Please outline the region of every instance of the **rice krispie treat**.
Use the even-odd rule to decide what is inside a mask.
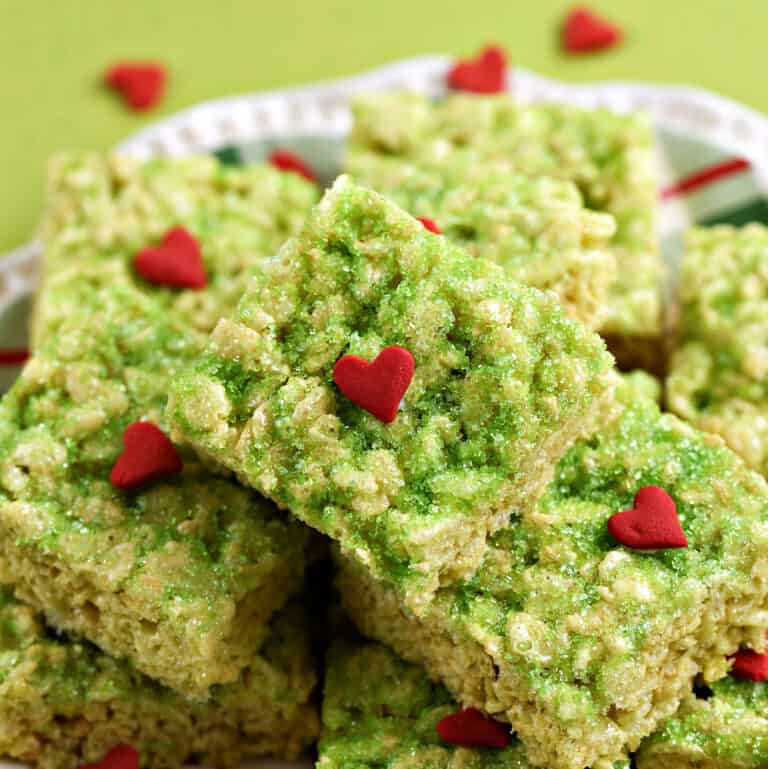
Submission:
[[[559,463],[555,479],[536,508],[493,538],[483,566],[473,578],[441,589],[423,617],[411,615],[388,586],[373,579],[357,562],[344,557],[338,582],[345,607],[365,634],[384,641],[407,659],[421,664],[464,704],[508,720],[525,745],[531,763],[551,769],[610,769],[676,710],[698,673],[710,682],[726,674],[728,658],[742,643],[759,649],[768,623],[768,486],[715,436],[701,434],[670,415],[664,414],[632,384],[617,389],[618,413],[614,421],[573,448]]]
[[[407,766],[416,769],[531,769],[520,743],[509,735],[507,726],[483,721],[479,714],[470,714],[470,728],[479,719],[479,729],[452,730],[454,734],[446,734],[446,725],[456,718],[459,708],[443,686],[431,682],[423,670],[398,658],[393,652],[380,644],[367,642],[336,641],[330,650],[327,661],[323,703],[323,726],[317,769],[400,769]],[[509,743],[504,747],[468,746],[472,742],[489,742],[488,737]],[[463,745],[444,740],[438,730],[453,740],[460,739]]]
[[[274,616],[264,640],[251,650],[247,666],[234,683],[213,687],[210,703],[193,702],[138,673],[129,663],[116,661],[93,646],[56,636],[44,626],[31,608],[14,601],[9,591],[0,588],[0,754],[45,769],[71,769],[99,761],[116,746],[129,746],[138,752],[141,766],[156,769],[174,769],[191,760],[221,767],[233,767],[246,758],[268,754],[293,759],[318,735],[317,713],[310,701],[316,678],[310,653],[303,612],[295,605]]]
[[[396,195],[401,186],[423,185],[425,189],[421,210],[430,211],[428,190],[462,188],[465,179],[512,172],[533,176],[548,176],[575,182],[588,209],[612,214],[618,227],[611,244],[617,266],[617,275],[610,292],[600,330],[623,356],[625,365],[658,364],[662,326],[660,286],[663,270],[655,228],[657,190],[653,154],[653,136],[648,120],[642,114],[620,115],[604,110],[587,111],[563,105],[517,105],[506,95],[480,97],[458,93],[436,103],[419,94],[389,92],[360,96],[353,106],[354,120],[345,170],[381,192]]]
[[[394,582],[414,609],[427,602],[437,586],[472,572],[480,563],[488,534],[504,526],[540,495],[558,459],[589,426],[613,387],[611,360],[598,336],[566,318],[556,302],[539,291],[512,283],[497,264],[472,258],[382,197],[341,177],[309,218],[307,226],[253,282],[232,319],[220,321],[199,364],[174,382],[168,413],[180,437],[310,525],[340,542],[344,550],[378,575]]]
[[[58,155],[49,165],[47,207],[42,228],[45,251],[42,269],[42,288],[33,326],[33,347],[57,326],[78,303],[77,285],[87,282],[102,286],[129,283],[152,295],[186,324],[189,334],[197,334],[202,342],[221,316],[234,308],[255,268],[278,251],[284,240],[298,231],[309,209],[319,197],[318,188],[295,173],[283,173],[268,164],[239,167],[221,164],[211,156],[143,161],[124,156],[80,153]],[[182,228],[197,240],[204,283],[193,290],[184,290],[146,280],[136,268],[136,256],[143,250],[161,245],[169,230]]]
[[[706,698],[691,695],[683,704],[678,712],[641,746],[636,758],[637,769],[760,769],[768,764],[768,683],[739,680],[729,677],[712,684]]]
[[[553,291],[571,316],[591,327],[599,326],[607,310],[606,300],[616,277],[615,257],[607,244],[616,232],[612,216],[584,209],[578,188],[569,181],[547,177],[529,178],[485,163],[468,168],[459,182],[446,185],[438,172],[420,169],[417,163],[386,155],[360,153],[353,154],[350,163],[358,177],[384,193],[412,215],[432,219],[445,236],[458,243],[469,253],[496,261],[518,282]]]
[[[87,638],[117,658],[126,658],[139,670],[185,693],[203,698],[213,684],[235,682],[265,635],[269,618],[302,584],[308,529],[286,517],[262,497],[205,471],[188,450],[174,447],[166,437],[163,413],[170,382],[199,349],[193,334],[156,299],[125,284],[102,290],[88,285],[79,288],[78,306],[34,355],[0,405],[0,582],[13,585],[17,596],[44,612],[50,625]]]
[[[704,430],[718,434],[756,470],[768,475],[768,228],[757,223],[740,228],[725,226],[694,229],[688,233],[680,283],[679,347],[672,357],[666,385],[666,396],[669,409]]]

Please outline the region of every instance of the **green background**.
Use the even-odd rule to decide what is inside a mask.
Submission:
[[[107,148],[151,122],[197,102],[211,98],[351,74],[404,57],[427,53],[470,54],[486,41],[496,41],[507,47],[512,63],[569,80],[625,79],[698,84],[768,112],[764,46],[768,25],[767,0],[599,0],[593,7],[623,24],[627,39],[620,49],[587,57],[572,58],[559,53],[556,41],[557,24],[571,3],[554,0],[472,0],[464,3],[441,0],[223,0],[216,2],[179,0],[0,0],[0,252],[28,240],[40,212],[46,158],[53,150],[68,148]],[[166,100],[150,115],[131,114],[99,81],[105,67],[118,58],[158,58],[168,64],[172,76]]]

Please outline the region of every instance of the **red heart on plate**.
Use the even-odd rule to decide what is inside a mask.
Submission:
[[[168,476],[180,473],[183,469],[183,462],[176,449],[164,432],[153,423],[141,421],[130,424],[123,434],[124,450],[115,462],[110,473],[110,482],[116,487],[127,490],[132,490]]]
[[[162,97],[165,87],[167,74],[165,68],[157,63],[124,62],[113,65],[105,74],[105,81],[109,86],[122,94],[125,101],[130,107],[137,111],[145,111],[156,105]]]
[[[189,231],[182,227],[174,227],[167,232],[160,245],[145,248],[136,255],[134,265],[137,272],[146,280],[154,284],[177,288],[202,289],[208,284],[202,259],[200,246],[197,240]]]
[[[730,673],[735,677],[756,682],[763,682],[768,681],[768,654],[761,654],[751,650],[741,650],[733,656],[733,665]]]
[[[268,159],[271,164],[282,171],[296,173],[302,176],[310,182],[317,183],[317,178],[312,168],[300,157],[294,153],[286,150],[275,150],[270,154]]]
[[[613,514],[608,521],[608,531],[620,543],[633,549],[662,549],[688,547],[688,542],[680,525],[674,500],[662,488],[655,486],[645,486],[636,493],[633,509]]]
[[[419,217],[418,220],[426,229],[433,233],[437,234],[441,234],[441,230],[434,220],[430,218],[423,217]]]
[[[483,747],[501,749],[507,747],[510,741],[509,729],[506,725],[489,718],[479,711],[473,708],[459,710],[459,711],[440,720],[437,726],[438,735],[444,742],[465,747]]]
[[[398,346],[389,346],[382,350],[372,363],[354,355],[344,355],[336,363],[333,370],[333,378],[342,393],[350,400],[386,423],[393,422],[400,403],[412,380],[414,369],[414,359],[407,350]]]
[[[475,59],[461,60],[452,66],[447,75],[447,81],[450,89],[487,94],[502,92],[506,89],[506,76],[507,64],[505,52],[499,46],[487,46]]]
[[[119,745],[109,751],[99,764],[84,765],[79,769],[139,769],[139,754],[134,748],[128,745]]]
[[[587,7],[582,6],[575,8],[569,12],[564,21],[562,29],[562,46],[568,53],[583,53],[607,49],[617,44],[622,39],[622,31],[618,26],[598,16]]]

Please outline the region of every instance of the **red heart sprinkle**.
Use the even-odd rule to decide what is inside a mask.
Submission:
[[[159,63],[122,62],[112,66],[105,74],[105,82],[112,88],[121,93],[126,103],[136,111],[145,111],[156,105],[162,97],[165,89],[167,74],[165,68]]]
[[[479,711],[473,708],[459,710],[453,714],[445,717],[437,724],[437,731],[440,738],[447,743],[467,747],[484,747],[501,749],[507,747],[510,742],[510,734],[507,726],[487,717]]]
[[[176,449],[164,432],[152,422],[138,421],[128,426],[123,435],[124,450],[114,464],[110,473],[110,482],[118,488],[132,490],[168,476],[180,473],[183,469],[183,462]]]
[[[134,748],[128,745],[119,745],[109,751],[100,763],[94,764],[84,765],[79,769],[139,769],[139,754]]]
[[[317,183],[317,178],[312,168],[297,155],[287,150],[275,150],[270,154],[268,159],[271,164],[282,171],[296,173],[302,176],[310,182]]]
[[[433,233],[438,234],[442,234],[440,229],[438,225],[430,218],[423,217],[419,217],[418,220],[426,229]]]
[[[768,681],[768,654],[761,654],[751,650],[741,650],[733,656],[733,665],[730,673],[737,678],[750,680],[756,682],[763,682]]]
[[[571,10],[564,20],[562,30],[562,46],[568,53],[581,53],[597,51],[613,47],[622,40],[622,30],[616,25],[600,17],[584,5]]]
[[[688,547],[688,542],[678,520],[675,502],[664,490],[656,486],[647,486],[640,489],[635,496],[633,509],[613,514],[608,521],[608,531],[620,543],[633,549],[662,549]]]
[[[452,66],[448,73],[447,78],[448,85],[451,89],[486,94],[502,92],[506,89],[506,76],[507,66],[506,55],[502,48],[495,46],[487,46],[476,58],[459,61]]]
[[[159,246],[146,247],[135,256],[135,270],[145,279],[154,284],[178,288],[201,289],[207,285],[207,279],[202,259],[199,242],[189,231],[182,227],[174,227],[167,232]]]
[[[354,403],[366,410],[385,423],[389,423],[394,420],[400,403],[412,380],[414,369],[414,359],[408,350],[398,346],[389,346],[382,350],[372,363],[354,355],[344,355],[336,363],[333,370],[333,378],[342,393]]]

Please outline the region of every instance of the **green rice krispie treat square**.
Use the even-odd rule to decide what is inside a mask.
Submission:
[[[462,188],[466,179],[510,172],[568,180],[577,186],[588,209],[613,215],[618,226],[611,244],[617,267],[599,329],[624,355],[626,365],[639,365],[647,355],[658,358],[662,328],[660,283],[664,272],[656,234],[657,191],[652,131],[648,119],[642,114],[619,115],[603,109],[590,111],[562,105],[516,105],[507,95],[483,96],[456,94],[436,103],[418,94],[389,92],[364,95],[353,104],[354,123],[344,170],[381,192],[397,196],[401,187],[424,186],[421,211],[430,211],[428,190]],[[507,234],[503,231],[496,235],[501,249]]]
[[[644,741],[636,757],[637,769],[760,769],[768,764],[768,683],[738,680],[728,677],[710,685],[707,699],[690,695],[675,715],[664,723],[656,733]]]
[[[531,763],[550,769],[612,769],[675,711],[699,673],[709,682],[726,674],[729,656],[742,644],[759,649],[768,623],[768,488],[763,478],[751,470],[715,436],[705,435],[664,413],[632,383],[617,389],[618,412],[614,420],[574,447],[560,462],[554,480],[536,508],[493,538],[483,565],[473,578],[439,590],[424,616],[410,614],[394,592],[351,559],[342,557],[338,583],[344,605],[363,633],[391,645],[404,658],[422,665],[464,704],[508,720],[524,744]],[[634,525],[649,532],[664,522],[661,511],[635,500],[638,491],[649,488],[662,489],[687,546],[623,545],[609,533],[634,510]]]
[[[680,310],[678,347],[672,357],[666,386],[668,408],[701,429],[721,435],[729,446],[743,457],[750,466],[764,474],[768,474],[768,228],[757,223],[740,228],[725,226],[693,229],[688,233],[680,280]]]
[[[322,710],[322,736],[318,750],[317,769],[456,769],[531,769],[518,740],[509,737],[509,745],[503,748],[461,746],[444,741],[438,733],[438,723],[456,713],[459,707],[444,687],[431,682],[422,669],[400,659],[389,649],[377,643],[341,640],[335,642],[328,655]]]
[[[214,684],[234,682],[265,635],[269,618],[301,585],[309,530],[286,517],[262,497],[227,480],[214,477],[201,466],[190,451],[179,448],[184,470],[131,491],[117,486],[110,473],[124,450],[123,436],[129,424],[148,421],[165,430],[164,411],[170,380],[199,352],[196,339],[160,302],[132,287],[119,284],[109,289],[80,287],[78,306],[34,355],[0,405],[0,582],[13,585],[17,596],[43,612],[52,626],[91,640],[113,656],[126,659],[139,670],[184,693],[203,698]]]
[[[90,644],[67,640],[46,628],[32,609],[15,601],[7,590],[0,589],[0,754],[45,769],[71,769],[98,762],[116,746],[129,746],[138,752],[141,766],[153,769],[174,769],[193,761],[219,767],[234,767],[243,759],[264,755],[294,758],[313,742],[318,732],[317,714],[310,700],[316,681],[303,612],[296,604],[274,616],[263,641],[252,648],[245,669],[233,683],[213,687],[210,702],[194,702],[138,673],[129,663],[117,661]]]
[[[533,503],[551,477],[554,463],[589,426],[612,390],[611,360],[598,336],[566,318],[556,301],[536,290],[512,283],[493,262],[470,258],[444,237],[433,234],[391,202],[341,176],[310,217],[306,227],[252,283],[233,318],[219,322],[205,356],[175,382],[168,410],[177,434],[300,519],[340,542],[343,549],[378,575],[396,584],[409,604],[418,609],[440,585],[472,572],[480,563],[488,536]],[[373,360],[384,350],[415,361],[415,372],[398,411],[399,394],[387,393],[393,421],[385,422],[343,394],[338,386],[340,361],[358,366],[349,354]],[[382,360],[370,371],[369,392],[399,384],[401,373]]]
[[[497,261],[515,281],[553,291],[570,316],[591,327],[599,326],[607,310],[606,299],[616,277],[615,257],[607,244],[615,233],[615,222],[611,216],[585,209],[578,189],[569,181],[547,177],[530,178],[504,169],[497,170],[493,164],[479,164],[467,169],[460,181],[446,185],[438,172],[420,169],[416,162],[370,152],[354,154],[349,162],[358,178],[385,194],[414,216],[432,219],[444,235],[462,246],[468,253]]]
[[[278,251],[283,242],[298,231],[309,209],[319,197],[319,189],[295,173],[284,173],[267,164],[238,167],[222,164],[210,156],[143,161],[125,156],[90,153],[72,153],[55,156],[49,164],[47,206],[42,226],[45,251],[42,267],[42,288],[33,327],[33,347],[53,331],[78,303],[78,293],[72,287],[87,281],[100,286],[110,286],[120,282],[133,285],[150,294],[186,323],[188,331],[204,340],[219,318],[234,308],[255,268]],[[137,273],[134,262],[137,253],[160,242],[169,229],[182,226],[198,240],[207,282],[202,290],[181,290],[148,282]]]

